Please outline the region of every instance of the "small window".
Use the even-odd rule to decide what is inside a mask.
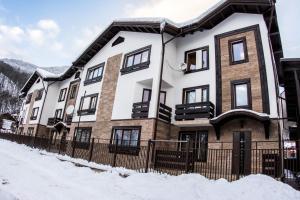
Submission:
[[[204,48],[200,48],[192,50],[185,52],[185,61],[187,64],[187,68],[186,73],[196,72],[198,71],[207,70],[209,67],[209,52],[208,54],[209,48],[207,47],[202,47]]]
[[[39,108],[37,107],[35,108],[33,108],[32,111],[31,115],[30,120],[36,120],[38,115]]]
[[[57,109],[55,112],[55,116],[53,116],[57,119],[62,119],[62,109]]]
[[[31,136],[34,134],[34,128],[33,127],[29,127],[27,131],[27,133],[30,137]]]
[[[150,54],[151,46],[147,46],[147,47],[142,48],[127,54],[124,56],[124,60],[123,67],[121,70],[121,74],[131,73],[132,72],[144,69],[149,67],[150,61]]]
[[[150,102],[151,98],[151,93],[152,93],[151,89],[143,89],[143,93],[142,102]]]
[[[140,145],[140,141],[141,127],[113,127],[110,150],[113,151],[116,149],[118,152],[119,153],[138,154]],[[117,144],[117,148],[116,146]]]
[[[183,89],[183,96],[184,94],[183,103],[186,104],[196,103],[205,102],[209,102],[209,86],[207,85],[203,86],[201,86],[189,88]]]
[[[233,109],[238,108],[252,109],[251,108],[251,92],[250,83],[250,79],[246,79],[248,80],[232,81],[232,90],[233,94],[232,99],[232,105]]]
[[[61,89],[60,92],[58,102],[64,101],[66,96],[67,88],[63,88],[65,89]]]
[[[238,64],[248,62],[247,46],[246,42],[246,38],[244,37],[236,40],[230,41],[229,40],[230,50],[230,61],[231,65],[236,64]]]
[[[160,94],[160,103],[162,104],[166,104],[166,92],[165,91],[161,91]]]
[[[74,99],[76,95],[77,89],[77,85],[72,85],[70,95],[70,99]]]
[[[37,91],[37,94],[35,99],[36,101],[41,100],[43,95],[44,89],[41,89]]]
[[[117,45],[125,41],[125,38],[120,36],[112,43],[112,47]]]
[[[35,82],[38,83],[40,82],[40,79],[39,79]]]
[[[26,104],[30,103],[32,98],[32,93],[31,93],[27,95],[26,100]]]
[[[85,82],[84,81],[84,85],[86,85],[98,82],[102,80],[103,71],[104,67],[104,63],[102,63],[94,67],[88,69]]]
[[[84,97],[81,98],[80,105],[80,109],[78,111],[78,115],[90,115],[95,114],[97,105],[98,95],[99,94],[91,94],[93,95],[88,95]]]
[[[76,128],[75,131],[75,135],[76,147],[79,148],[89,148],[90,141],[92,130],[92,128],[90,127],[79,127],[81,128]]]
[[[80,72],[76,72],[75,75],[75,79],[81,78],[80,77]]]

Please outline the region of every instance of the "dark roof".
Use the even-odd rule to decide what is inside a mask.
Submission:
[[[272,46],[277,65],[279,67],[279,61],[283,56],[281,41],[276,14],[276,10],[274,4],[275,0],[223,0],[202,16],[197,19],[183,25],[179,25],[168,20],[157,21],[153,20],[135,20],[115,21],[110,24],[97,38],[73,63],[74,66],[83,66],[116,35],[120,31],[129,31],[138,32],[155,33],[160,34],[162,23],[165,23],[164,32],[174,36],[180,34],[182,37],[186,34],[190,34],[194,32],[212,28],[234,13],[246,13],[263,14],[264,18],[269,29]],[[270,28],[269,25],[270,21],[272,22]]]

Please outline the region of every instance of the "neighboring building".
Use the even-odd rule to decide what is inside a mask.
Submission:
[[[15,132],[16,126],[17,125],[16,120],[16,116],[14,116],[9,113],[2,113],[4,114],[0,114],[0,132]]]
[[[26,97],[20,117],[22,122],[20,126],[22,131],[28,134],[46,135],[61,130],[70,136],[76,135],[76,140],[87,143],[91,137],[106,139],[112,143],[118,139],[118,144],[126,144],[136,148],[149,139],[175,139],[184,140],[188,138],[194,141],[195,148],[207,148],[207,142],[229,142],[237,152],[252,145],[250,141],[280,141],[282,126],[277,119],[282,117],[278,99],[278,84],[277,71],[282,52],[274,2],[269,0],[223,0],[203,15],[194,20],[179,25],[166,19],[138,19],[114,21],[78,58],[65,74],[57,76],[38,71],[33,75],[22,90],[22,95]],[[275,149],[279,143],[273,143]],[[37,96],[42,98],[36,100]]]

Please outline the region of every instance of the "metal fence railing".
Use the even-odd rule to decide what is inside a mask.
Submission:
[[[298,189],[300,185],[300,141],[286,141],[280,144],[278,141],[253,141],[250,149],[243,149],[237,152],[232,143],[228,142],[208,143],[196,144],[192,141],[155,140],[143,141],[121,141],[96,138],[92,138],[88,141],[83,142],[79,142],[71,138],[56,139],[54,140],[50,138],[6,133],[0,133],[0,138],[8,140],[36,148],[89,161],[101,164],[110,165],[114,167],[122,167],[142,172],[169,173],[167,174],[177,175],[185,173],[198,173],[210,179],[218,179],[223,178],[232,181],[250,174],[264,174],[286,182]]]

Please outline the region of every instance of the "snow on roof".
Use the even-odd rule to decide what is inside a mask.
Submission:
[[[232,109],[234,110],[230,110],[221,114],[218,116],[211,119],[212,120],[216,120],[225,115],[230,113],[237,112],[246,112],[254,114],[261,117],[267,117],[271,116],[265,113],[262,113],[251,110],[245,109]]]

